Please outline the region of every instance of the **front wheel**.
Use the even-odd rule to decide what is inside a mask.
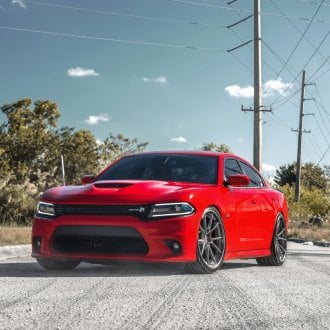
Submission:
[[[44,268],[48,270],[71,270],[77,267],[80,263],[80,261],[70,260],[53,260],[41,259],[37,259],[37,262]]]
[[[186,264],[186,269],[192,273],[209,274],[214,272],[221,267],[224,259],[225,251],[225,235],[224,226],[220,214],[216,208],[212,207],[208,207],[204,212],[199,227],[197,244],[196,251],[196,257],[197,259],[195,263]]]
[[[285,260],[286,256],[287,248],[287,233],[286,226],[283,215],[279,214],[277,217],[275,225],[273,237],[271,245],[271,256],[258,258],[256,260],[259,265],[272,266],[279,266],[283,264]]]

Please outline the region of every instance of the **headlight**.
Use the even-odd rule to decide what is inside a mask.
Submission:
[[[173,203],[155,204],[151,206],[151,209],[149,214],[149,218],[165,217],[180,216],[189,215],[193,213],[194,212],[194,208],[188,203],[182,202],[178,202],[180,203]]]
[[[55,209],[54,204],[43,202],[39,202],[37,208],[37,215],[52,217],[56,216],[55,215]]]

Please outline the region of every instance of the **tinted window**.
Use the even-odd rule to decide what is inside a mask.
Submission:
[[[240,164],[244,172],[250,179],[249,187],[259,187],[263,186],[263,182],[259,174],[249,166],[246,164],[242,162],[240,162]]]
[[[238,160],[232,159],[226,159],[225,162],[225,174],[224,172],[225,178],[227,178],[232,175],[238,174],[242,174],[242,170],[239,165],[237,161]]]
[[[218,158],[210,156],[188,155],[164,154],[145,154],[143,155],[135,155],[124,157],[116,163],[105,172],[100,175],[96,180],[159,180],[166,181],[191,182],[217,184],[217,176]]]

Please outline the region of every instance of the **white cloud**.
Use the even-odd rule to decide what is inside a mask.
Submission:
[[[292,89],[293,85],[292,83],[284,83],[281,78],[276,79],[278,80],[271,80],[267,81],[264,85],[264,95],[265,97],[273,95],[273,93],[274,91],[283,96],[286,96],[288,91],[291,89]]]
[[[91,125],[96,125],[102,122],[107,122],[111,120],[111,116],[110,118],[107,114],[99,114],[99,115],[92,116],[94,115],[88,117],[85,121],[87,123]]]
[[[274,95],[274,91],[283,96],[287,95],[289,90],[292,89],[293,85],[292,83],[284,83],[280,77],[275,80],[269,80],[263,84],[263,89],[264,97],[268,97]],[[252,86],[241,87],[238,85],[233,85],[225,87],[225,91],[232,97],[237,98],[253,98],[254,94],[254,87]]]
[[[95,72],[95,70],[93,69],[86,69],[79,67],[75,67],[77,68],[72,68],[68,70],[67,71],[67,75],[71,77],[80,77],[95,76],[99,76],[99,73]]]
[[[270,172],[274,172],[276,171],[276,167],[272,165],[264,163],[262,165],[262,170],[265,171]]]
[[[243,139],[239,137],[237,141],[239,143],[243,143],[245,141]]]
[[[96,144],[99,146],[103,145],[104,143],[101,139],[97,138],[96,139]]]
[[[242,87],[241,87],[237,85],[226,86],[225,90],[229,95],[235,98],[252,98],[254,94],[254,89],[252,86]]]
[[[20,7],[25,9],[26,8],[26,4],[21,0],[12,0],[12,4],[18,4]]]
[[[172,138],[171,141],[171,142],[176,143],[186,143],[187,141],[187,139],[181,136],[180,136],[176,138]]]
[[[142,80],[145,82],[152,82],[157,83],[164,84],[168,83],[168,81],[166,77],[162,76],[158,76],[157,78],[150,78],[144,77]]]

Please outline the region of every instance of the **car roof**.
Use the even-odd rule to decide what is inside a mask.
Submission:
[[[179,150],[180,151],[173,150],[175,151],[171,150],[169,151],[155,151],[141,152],[137,153],[129,154],[127,156],[146,155],[153,155],[158,154],[162,155],[162,154],[166,155],[170,154],[183,155],[191,155],[210,156],[218,156],[225,153],[221,152],[207,151],[194,150],[196,151],[186,151],[188,150],[183,151]]]

